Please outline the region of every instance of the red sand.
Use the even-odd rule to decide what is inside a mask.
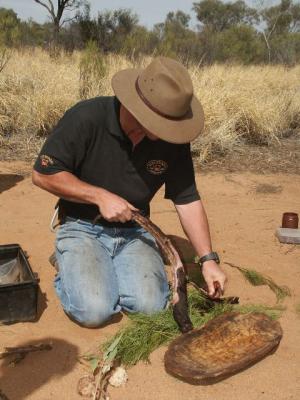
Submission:
[[[293,294],[283,302],[287,308],[280,320],[284,334],[282,341],[277,351],[249,369],[211,386],[193,386],[177,380],[166,373],[163,364],[164,347],[155,351],[151,357],[151,364],[140,363],[129,370],[129,382],[122,388],[110,388],[111,399],[156,400],[206,400],[210,399],[229,400],[241,399],[250,400],[298,400],[300,396],[300,315],[296,313],[296,305],[300,303],[300,264],[299,259],[300,247],[280,244],[274,236],[274,232],[281,222],[282,213],[286,211],[300,212],[300,175],[281,175],[225,174],[211,173],[197,176],[197,182],[209,216],[214,246],[224,260],[248,268],[256,269],[270,276],[279,284],[289,286]],[[53,351],[30,354],[15,367],[7,367],[7,361],[2,361],[0,376],[0,387],[10,400],[47,400],[51,399],[74,400],[82,398],[75,392],[78,380],[87,370],[78,361],[78,356],[96,348],[97,344],[116,331],[126,321],[126,317],[118,318],[111,324],[101,329],[87,329],[79,327],[65,316],[55,295],[52,283],[55,272],[48,262],[48,258],[53,249],[54,236],[48,229],[56,198],[33,186],[29,174],[30,168],[29,164],[1,162],[0,167],[0,244],[18,243],[28,252],[33,270],[39,274],[41,291],[45,294],[40,304],[40,317],[37,323],[21,323],[0,327],[0,338],[2,346],[19,346],[52,341]],[[273,305],[276,300],[274,294],[266,287],[251,287],[237,271],[222,265],[228,276],[226,295],[239,296],[242,304],[251,303]],[[154,199],[152,207],[152,217],[165,233],[184,237],[172,205],[164,199],[162,190]],[[262,183],[283,187],[279,193],[256,193],[256,186]],[[16,177],[27,172],[26,178]]]

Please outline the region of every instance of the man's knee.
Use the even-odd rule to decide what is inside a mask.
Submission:
[[[127,297],[123,297],[121,306],[126,310],[130,312],[138,312],[146,314],[153,314],[157,312],[162,311],[166,306],[168,301],[169,295],[169,291],[166,287],[165,290],[156,290],[151,293],[146,291],[143,293],[135,294]]]
[[[160,299],[160,301],[159,302],[156,298],[156,301],[152,301],[146,300],[148,301],[143,300],[139,300],[137,299],[135,310],[137,312],[150,315],[163,310],[166,306],[167,302],[167,299]]]
[[[84,304],[80,309],[75,307],[70,306],[69,310],[65,310],[70,317],[74,320],[81,325],[85,327],[92,328],[99,327],[109,321],[116,312],[113,306],[107,303],[103,302],[91,301],[91,302]]]

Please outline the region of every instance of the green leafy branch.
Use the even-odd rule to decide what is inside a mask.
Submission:
[[[275,293],[277,300],[277,302],[283,299],[287,296],[291,296],[290,289],[286,286],[280,286],[275,283],[271,278],[260,273],[255,270],[249,269],[244,268],[233,264],[228,262],[224,262],[224,264],[228,265],[233,268],[237,269],[251,285],[255,286],[259,286],[266,285]]]

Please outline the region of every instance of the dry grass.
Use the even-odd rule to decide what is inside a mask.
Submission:
[[[257,185],[255,189],[256,193],[261,194],[270,194],[281,193],[282,191],[282,186],[278,185],[274,185],[266,183],[261,183]]]
[[[206,117],[205,133],[194,144],[194,150],[200,162],[213,158],[215,152],[227,153],[236,146],[246,142],[251,143],[266,144],[278,141],[300,127],[300,66],[287,69],[279,66],[255,66],[249,67],[216,65],[211,67],[199,68],[194,67],[190,69],[196,93],[203,105]],[[71,56],[63,55],[57,60],[50,59],[46,52],[37,49],[30,51],[14,52],[9,62],[0,74],[0,144],[2,148],[2,155],[8,153],[13,157],[30,159],[34,157],[46,135],[64,112],[68,108],[79,100],[80,73],[79,66],[81,54],[75,53]],[[89,96],[113,94],[110,84],[112,75],[120,69],[148,64],[149,59],[143,59],[139,65],[134,65],[123,57],[117,56],[107,56],[105,60],[107,73],[101,82],[89,87]]]
[[[245,143],[254,144],[270,144],[290,134],[294,130],[300,128],[300,86],[299,82],[300,66],[288,69],[282,66],[225,66],[217,65],[199,70],[195,68],[192,72],[196,93],[203,103],[206,117],[206,128],[205,133],[195,144],[196,150],[198,146],[202,149],[201,157],[203,161],[211,157],[216,149],[220,152],[230,151],[235,145]]]

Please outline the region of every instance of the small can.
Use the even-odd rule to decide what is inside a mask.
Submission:
[[[282,220],[282,228],[298,229],[299,218],[297,213],[291,212],[285,212],[287,213],[283,213]]]

